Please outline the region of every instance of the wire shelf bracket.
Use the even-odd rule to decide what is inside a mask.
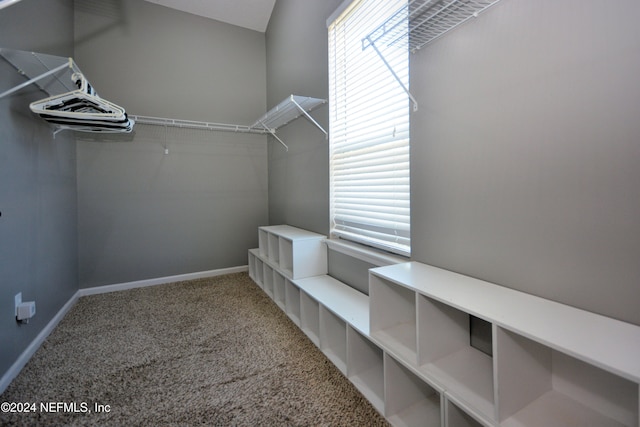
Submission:
[[[286,98],[260,118],[249,128],[254,129],[262,129],[268,132],[284,146],[288,152],[288,147],[276,133],[276,130],[303,115],[309,119],[314,125],[328,137],[328,132],[308,113],[317,107],[328,102],[324,99],[292,95]]]
[[[376,45],[396,46],[400,48],[408,48],[411,53],[415,53],[426,45],[438,39],[469,20],[477,17],[492,6],[496,4],[501,0],[411,0],[378,27],[362,39],[362,49],[373,48],[411,99],[414,111],[418,110],[418,103],[388,63]]]

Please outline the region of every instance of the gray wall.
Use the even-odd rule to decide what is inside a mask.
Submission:
[[[619,1],[614,9],[596,1],[510,0],[501,2],[483,16],[413,56],[411,88],[421,105],[412,118],[412,243],[414,259],[638,324],[640,324],[640,220],[640,84],[640,29],[635,18],[640,14],[640,4],[632,0]]]
[[[257,226],[267,224],[267,137],[258,135],[197,131],[138,124],[133,138],[104,138],[100,141],[78,140],[78,225],[80,258],[79,272],[80,288],[238,266],[247,264],[247,249],[257,246]],[[266,111],[265,34],[170,9],[140,0],[96,2],[80,0],[76,2],[75,37],[75,59],[101,96],[122,106],[131,114],[223,123],[250,125]],[[166,145],[170,154],[163,154]]]
[[[0,100],[0,232],[0,373],[5,373],[17,358],[78,289],[77,276],[76,193],[75,144],[72,134],[63,131],[54,138],[48,125],[29,111],[29,103],[47,96],[33,85],[14,94]],[[71,57],[73,48],[73,9],[71,0],[25,0],[0,11],[0,47],[39,52]],[[18,325],[14,313],[14,295],[22,291],[23,300],[36,300],[36,315],[28,324]],[[5,59],[0,57],[0,92],[25,81]]]
[[[277,0],[266,32],[267,52],[267,91],[269,107],[273,106],[291,94],[327,99],[328,95],[327,58],[327,38],[326,19],[341,2],[340,0],[323,1],[311,0]],[[271,224],[288,224],[324,234],[329,232],[329,206],[328,141],[323,133],[303,117],[280,129],[278,134],[290,148],[288,152],[276,141],[269,141],[269,219]],[[322,105],[310,114],[328,131],[328,105]]]
[[[595,1],[505,0],[479,18],[456,30],[411,57],[411,90],[420,103],[420,110],[412,116],[412,247],[413,259],[639,324],[640,278],[640,167],[640,122],[636,117],[640,107],[640,55],[640,28],[633,22],[640,9],[636,1],[625,0],[613,8]],[[268,98],[271,104],[290,90],[321,97],[326,97],[326,18],[340,2],[278,0],[267,32]],[[328,149],[320,146],[314,131],[303,124],[288,129],[291,149],[287,155],[271,142],[269,159],[270,185],[269,211],[271,223],[286,222],[324,233],[328,233]]]

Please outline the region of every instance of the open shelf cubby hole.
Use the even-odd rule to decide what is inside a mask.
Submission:
[[[276,270],[274,270],[273,277],[274,296],[274,300],[279,307],[284,311],[286,311],[285,298],[285,277]]]
[[[272,267],[265,263],[263,265],[263,280],[264,286],[263,288],[267,295],[273,299],[274,294],[273,293],[273,281],[274,271]]]
[[[279,237],[272,233],[268,233],[268,257],[270,261],[277,265],[279,262],[280,251],[279,250]]]
[[[370,275],[369,285],[370,305],[370,326],[371,336],[379,341],[386,347],[393,350],[397,355],[412,365],[416,365],[417,355],[416,321],[416,292],[410,289],[374,275]]]
[[[300,309],[301,329],[317,347],[320,347],[319,334],[319,303],[305,292],[301,290],[300,295]]]
[[[293,242],[290,240],[279,236],[279,264],[284,273],[289,275],[289,276],[293,277],[294,264],[293,257]]]
[[[433,378],[446,389],[466,402],[488,419],[495,419],[493,376],[493,360],[491,356],[471,345],[470,332],[471,319],[469,314],[453,307],[420,294],[418,301],[418,363],[420,371],[425,375]]]
[[[375,409],[384,415],[384,360],[383,350],[369,340],[354,329],[350,327],[347,330],[347,377],[364,396],[371,402]]]
[[[256,269],[256,257],[252,252],[248,252],[248,273],[250,278],[255,282],[257,282]]]
[[[320,308],[320,347],[323,352],[343,374],[346,374],[347,358],[347,351],[346,322],[321,305]]]
[[[386,353],[384,357],[385,392],[385,414],[391,424],[395,426],[441,426],[444,415],[442,409],[442,393],[433,388],[414,373]]]
[[[292,283],[289,279],[285,279],[285,299],[286,313],[297,326],[300,326],[300,291],[298,287]]]
[[[260,256],[265,257],[263,258],[268,259],[269,255],[269,245],[268,241],[269,237],[269,233],[265,230],[259,228],[258,232],[259,236],[259,250]]]
[[[263,261],[258,258],[256,258],[256,264],[255,268],[256,280],[260,288],[264,289],[264,265]]]
[[[501,427],[535,427],[543,425],[569,425],[615,427],[636,427],[640,424],[638,419],[639,405],[638,384],[507,330],[497,328],[496,337],[498,404]]]
[[[446,427],[488,427],[489,425],[480,422],[451,401],[447,399],[446,406]]]

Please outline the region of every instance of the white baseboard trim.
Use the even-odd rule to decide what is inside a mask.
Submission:
[[[0,394],[4,392],[9,385],[24,367],[33,355],[68,312],[75,304],[79,297],[79,291],[72,296],[58,312],[48,323],[27,347],[13,364],[3,375],[0,379]]]
[[[164,277],[96,287],[81,289],[75,293],[42,330],[23,352],[9,369],[4,373],[0,379],[0,394],[4,392],[9,385],[20,372],[34,354],[71,308],[73,307],[80,297],[85,296],[119,291],[182,281],[211,277],[248,271],[248,265],[240,266]]]
[[[138,288],[158,285],[182,281],[211,277],[248,271],[248,265],[241,266],[185,274],[135,281],[118,284],[100,286],[89,288],[79,289],[79,296],[85,296],[97,294],[107,293]]]

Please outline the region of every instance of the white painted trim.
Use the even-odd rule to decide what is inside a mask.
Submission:
[[[4,373],[0,379],[0,394],[4,392],[9,385],[25,366],[33,355],[68,312],[73,307],[80,297],[85,296],[119,291],[124,290],[157,285],[195,279],[219,276],[229,274],[244,272],[248,272],[248,265],[240,266],[164,277],[90,288],[80,289],[72,296],[51,320],[28,346],[8,370]]]
[[[326,20],[326,23],[327,29],[354,1],[355,0],[343,0],[343,1]]]
[[[332,238],[324,240],[329,249],[330,249],[369,263],[378,266],[384,266],[401,263],[409,261],[409,258],[403,257],[389,253],[384,252],[374,248],[366,246],[360,244],[339,239]]]
[[[79,291],[74,294],[48,323],[34,339],[22,353],[9,369],[5,372],[0,380],[0,393],[3,393],[16,376],[18,375],[33,355],[68,312],[75,304],[79,297]]]
[[[79,296],[85,296],[119,291],[164,284],[182,281],[219,276],[229,274],[244,272],[248,272],[248,265],[234,267],[198,272],[143,280],[100,286],[89,288],[84,288],[79,290]]]

